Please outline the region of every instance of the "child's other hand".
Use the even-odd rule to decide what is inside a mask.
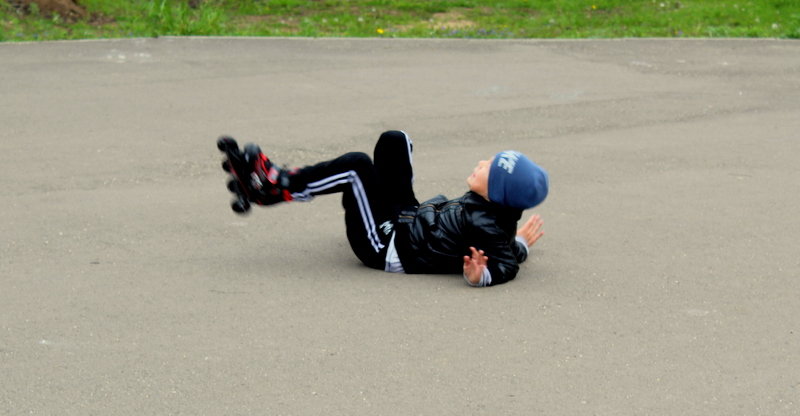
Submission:
[[[471,256],[464,256],[464,260],[463,273],[467,280],[472,284],[477,284],[480,282],[484,269],[487,265],[488,257],[484,255],[484,250],[477,250],[473,247],[470,247],[471,252]]]
[[[518,229],[517,235],[523,237],[528,243],[528,247],[533,246],[539,238],[543,235],[543,231],[541,229],[543,225],[543,221],[540,216],[537,214],[531,217],[523,226]]]

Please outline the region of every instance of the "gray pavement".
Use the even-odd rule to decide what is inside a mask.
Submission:
[[[800,415],[800,218],[800,42],[771,40],[654,40],[542,41],[165,38],[0,45],[0,414],[109,415]],[[352,150],[370,151],[376,137],[385,129],[403,129],[414,138],[417,196],[460,195],[475,162],[509,147],[524,151],[551,172],[551,197],[535,211],[544,216],[546,233],[514,282],[489,289],[470,289],[459,276],[391,275],[362,267],[347,247],[338,197],[259,210],[244,218],[231,213],[214,139],[224,133],[261,144],[275,160],[291,165],[311,163]]]

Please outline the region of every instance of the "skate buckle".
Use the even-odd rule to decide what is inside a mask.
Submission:
[[[252,172],[250,176],[251,176],[251,186],[256,190],[261,190],[263,187],[263,183],[259,176],[256,172]]]

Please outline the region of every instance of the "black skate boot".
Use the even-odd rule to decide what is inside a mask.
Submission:
[[[232,137],[222,136],[217,143],[218,149],[227,155],[222,165],[223,170],[231,174],[232,178],[228,183],[228,189],[236,196],[231,206],[234,211],[241,214],[247,213],[250,208],[250,202],[259,205],[270,205],[281,202],[293,200],[291,194],[288,190],[289,180],[287,171],[275,166],[256,144],[247,144],[241,152],[237,143]]]

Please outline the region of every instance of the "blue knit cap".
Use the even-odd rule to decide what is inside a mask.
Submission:
[[[523,210],[534,207],[544,201],[548,193],[549,183],[548,173],[521,153],[509,150],[496,154],[491,164],[488,182],[488,195],[490,201],[506,206]]]

